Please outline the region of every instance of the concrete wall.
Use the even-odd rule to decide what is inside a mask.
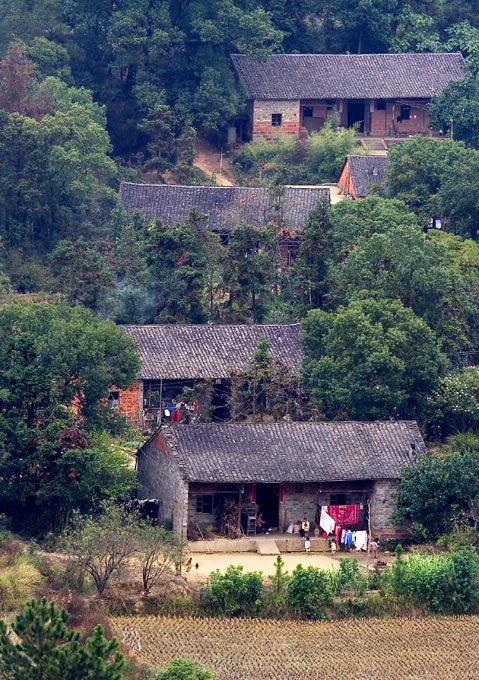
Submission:
[[[252,112],[253,117],[252,134],[253,141],[264,139],[272,140],[278,137],[286,135],[295,136],[299,136],[300,120],[300,101],[255,100],[253,103]],[[282,114],[282,125],[277,127],[272,127],[272,114]]]
[[[159,431],[142,449],[138,457],[138,465],[139,487],[138,495],[139,499],[152,498],[158,498],[160,502],[160,521],[171,520],[174,530],[181,534],[186,539],[188,508],[188,483],[183,480],[177,462],[169,451],[163,432]]]

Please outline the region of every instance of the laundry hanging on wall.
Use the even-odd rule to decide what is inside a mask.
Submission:
[[[359,504],[351,504],[349,505],[331,505],[327,507],[327,512],[330,517],[335,520],[335,522],[342,526],[347,525],[353,525],[359,522],[360,507]]]

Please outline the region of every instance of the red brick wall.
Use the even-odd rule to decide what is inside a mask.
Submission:
[[[427,134],[429,131],[429,116],[426,108],[427,102],[417,102],[416,107],[411,101],[410,120],[396,121],[400,114],[401,105],[392,101],[388,101],[386,111],[386,129],[385,134],[389,134],[392,124],[397,134]]]
[[[344,166],[340,176],[338,180],[338,185],[343,194],[348,195],[355,199],[357,198],[353,185],[351,178],[350,169],[349,163],[347,161]]]
[[[130,424],[136,427],[143,427],[143,419],[142,415],[143,411],[142,398],[143,386],[141,380],[138,380],[131,386],[125,390],[119,390],[119,412],[126,417]]]
[[[261,139],[273,139],[283,135],[298,136],[300,128],[300,101],[269,101],[261,100],[253,102],[253,124],[252,128],[253,136],[253,141]],[[273,114],[282,114],[282,125],[274,128],[271,123]]]

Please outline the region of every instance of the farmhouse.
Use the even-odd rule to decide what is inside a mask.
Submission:
[[[384,188],[386,184],[386,170],[388,163],[388,159],[386,155],[348,155],[343,165],[338,181],[338,185],[342,193],[350,198],[354,199],[365,198],[373,188]]]
[[[141,360],[141,366],[137,381],[127,390],[110,390],[110,400],[128,420],[132,424],[139,427],[147,427],[160,421],[161,415],[167,407],[170,412],[175,410],[175,402],[186,387],[193,388],[207,380],[212,391],[211,406],[213,419],[225,419],[228,415],[227,399],[229,392],[231,372],[242,370],[253,357],[260,340],[265,337],[269,342],[272,357],[286,366],[295,374],[299,373],[302,356],[299,324],[241,325],[176,325],[127,325],[122,327],[128,335],[137,341]]]
[[[409,53],[402,54],[325,55],[317,54],[283,54],[273,55],[264,61],[243,55],[232,55],[233,63],[248,100],[246,119],[239,117],[236,124],[238,136],[253,139],[273,139],[280,135],[298,136],[301,130],[308,132],[319,131],[332,113],[337,113],[339,126],[357,128],[359,133],[380,137],[429,133],[428,102],[443,91],[449,83],[464,77],[464,62],[460,53]]]
[[[321,187],[284,187],[276,190],[257,187],[183,186],[175,185],[145,184],[122,182],[120,186],[120,197],[123,208],[130,214],[137,209],[147,220],[156,220],[168,226],[174,226],[186,220],[192,211],[203,218],[204,227],[220,235],[223,244],[227,245],[230,233],[240,222],[259,227],[270,225],[276,228],[283,261],[287,266],[298,248],[298,237],[312,209],[321,201],[331,202],[329,188]]]
[[[322,505],[327,507],[336,518],[348,505],[350,516],[343,520],[345,526],[359,531],[368,527],[368,508],[371,532],[379,537],[392,537],[398,533],[391,520],[395,507],[394,495],[403,467],[414,465],[416,454],[426,449],[416,422],[411,421],[381,422],[281,422],[265,424],[206,424],[169,426],[158,430],[138,451],[139,492],[140,498],[160,498],[160,520],[171,520],[175,530],[187,537],[188,527],[212,525],[219,530],[226,501],[234,501],[238,527],[243,521],[242,510],[254,504],[270,527],[283,532],[292,522],[306,517],[317,522]]]

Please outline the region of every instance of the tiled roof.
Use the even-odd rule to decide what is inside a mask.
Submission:
[[[243,369],[249,360],[253,357],[260,339],[267,338],[270,342],[270,348],[273,358],[289,366],[295,373],[299,373],[302,354],[298,324],[280,325],[280,324],[265,325],[127,325],[122,327],[138,344],[142,364],[139,376],[144,379],[200,379],[229,377],[232,371]]]
[[[214,231],[227,232],[241,222],[256,226],[263,226],[273,219],[281,219],[285,226],[298,229],[303,227],[310,212],[320,200],[330,200],[329,188],[305,188],[285,187],[280,196],[268,188],[232,187],[190,186],[150,184],[139,184],[122,182],[120,188],[121,203],[127,212],[138,210],[148,219],[157,219],[167,225],[173,226],[185,220],[191,208],[207,216],[206,227]]]
[[[403,467],[414,464],[413,444],[417,453],[426,449],[418,427],[414,421],[349,422],[318,422],[258,424],[205,424],[170,426],[163,430],[184,477],[189,481],[230,483],[255,482],[279,483],[285,482],[337,481],[399,478]]]
[[[369,193],[371,185],[385,186],[386,178],[385,173],[388,162],[387,156],[373,155],[348,155],[346,161],[349,166],[350,176],[356,196],[361,197],[366,197]]]
[[[273,55],[264,61],[243,55],[232,55],[233,63],[249,98],[270,100],[381,98],[430,98],[441,93],[450,81],[462,79],[465,75],[463,57],[458,53],[408,53],[401,54],[326,55],[318,54],[285,54]]]

